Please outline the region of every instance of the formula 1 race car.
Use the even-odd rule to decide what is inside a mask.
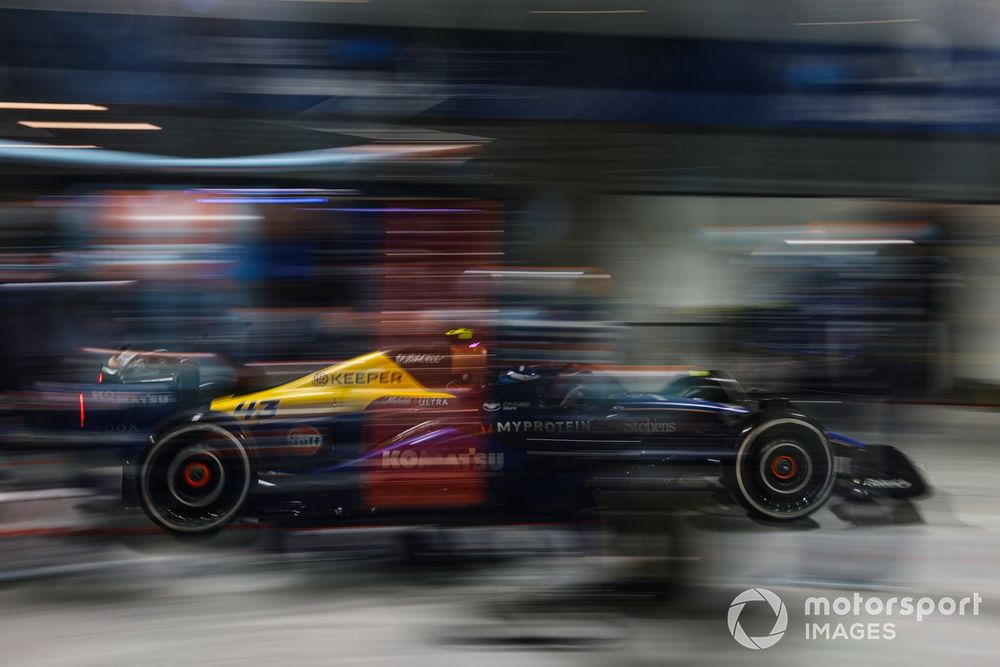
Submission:
[[[684,373],[655,394],[631,392],[601,368],[576,365],[523,367],[488,372],[486,350],[465,329],[453,331],[450,346],[378,351],[335,364],[274,387],[207,398],[197,362],[183,355],[125,350],[107,359],[97,383],[79,392],[80,428],[123,424],[142,435],[126,453],[122,477],[125,504],[141,507],[156,524],[176,534],[208,534],[242,517],[270,520],[302,518],[321,519],[401,512],[483,509],[530,514],[587,510],[599,506],[601,491],[634,488],[679,489],[698,479],[727,491],[752,514],[773,521],[793,521],[818,510],[834,492],[856,497],[914,498],[925,492],[925,481],[904,454],[891,447],[868,445],[828,431],[786,399],[753,399],[730,375],[712,370]]]

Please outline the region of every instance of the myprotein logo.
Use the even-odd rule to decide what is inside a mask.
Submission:
[[[495,431],[499,433],[555,433],[578,432],[591,432],[591,420],[564,420],[546,421],[536,420],[534,421],[506,421],[496,422]]]
[[[757,650],[769,648],[777,643],[785,634],[788,624],[788,613],[783,601],[774,593],[764,588],[752,588],[744,591],[735,597],[730,606],[727,618],[729,630],[734,639],[741,645],[747,648]],[[759,636],[749,636],[740,623],[740,617],[747,604],[753,602],[764,602],[769,606],[775,617],[774,624],[768,634]]]

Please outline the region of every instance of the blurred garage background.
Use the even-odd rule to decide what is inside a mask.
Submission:
[[[814,644],[794,639],[764,654],[749,654],[726,637],[725,609],[736,589],[766,584],[793,599],[820,590],[908,591],[960,595],[999,590],[995,547],[1000,546],[995,439],[1000,401],[1000,45],[1000,5],[976,0],[773,1],[609,0],[0,0],[0,416],[3,426],[0,509],[1,596],[10,664],[94,664],[251,661],[308,664],[386,660],[439,664],[469,661],[690,663],[766,657],[772,662],[924,662],[958,654],[969,664],[984,664],[997,652],[988,617],[907,628],[906,641]],[[726,368],[746,383],[802,398],[830,422],[903,447],[924,464],[937,493],[926,503],[867,514],[833,507],[812,531],[739,528],[725,508],[706,514],[682,505],[659,525],[615,527],[611,548],[602,528],[557,526],[420,533],[373,529],[228,537],[215,545],[177,545],[118,512],[98,479],[116,479],[116,461],[27,433],[16,412],[34,382],[90,376],[98,356],[122,345],[219,354],[278,380],[383,345],[432,340],[454,326],[474,326],[500,362],[575,361],[608,364],[637,388],[660,386],[665,375],[689,367]],[[639,573],[641,601],[613,586],[618,568]],[[556,600],[537,593],[558,585]]]

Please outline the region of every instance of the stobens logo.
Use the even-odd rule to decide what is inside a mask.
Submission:
[[[752,588],[744,591],[735,597],[729,609],[727,618],[729,630],[734,639],[742,646],[752,649],[766,649],[776,644],[782,637],[787,629],[788,621],[787,609],[781,599],[774,593],[766,589],[758,588]],[[776,619],[773,626],[767,635],[750,637],[745,631],[740,623],[740,617],[746,604],[752,602],[764,602],[769,605]]]
[[[677,425],[673,422],[646,419],[644,420],[628,421],[624,422],[626,432],[646,434],[661,433],[672,433],[677,431]]]

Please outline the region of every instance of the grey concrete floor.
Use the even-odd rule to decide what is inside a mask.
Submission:
[[[259,535],[230,538],[228,543],[190,546],[154,536],[135,537],[18,535],[0,540],[3,572],[37,572],[35,576],[0,579],[0,662],[5,665],[291,665],[376,664],[437,665],[581,664],[585,665],[750,664],[994,665],[1000,654],[1000,465],[998,412],[916,406],[854,417],[850,434],[898,445],[924,466],[936,494],[915,504],[872,507],[831,503],[801,530],[755,525],[732,508],[712,505],[677,512],[671,538],[623,536],[589,528],[530,526],[434,533],[437,554],[414,561],[399,557],[394,530],[356,530],[286,535],[282,551]],[[876,618],[867,615],[825,621],[895,622],[895,639],[805,639],[803,605],[806,596],[849,596],[856,592],[866,596],[983,596],[980,615]],[[779,594],[788,608],[788,632],[775,647],[754,652],[737,645],[725,624],[729,604],[737,592],[760,586]],[[80,521],[67,506],[48,504],[36,522]],[[663,538],[683,542],[679,560],[663,562]],[[748,632],[770,624],[758,614],[746,616]],[[675,578],[666,587],[661,572]]]

